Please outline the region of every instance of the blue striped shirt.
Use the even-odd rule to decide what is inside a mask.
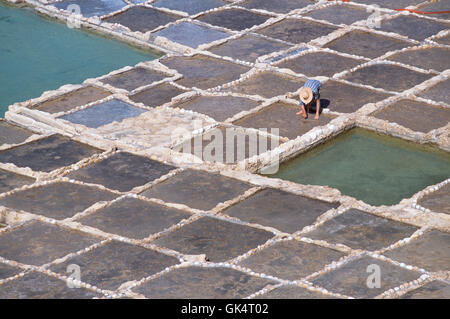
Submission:
[[[317,80],[309,79],[305,82],[305,83],[303,87],[311,88],[311,89],[316,100],[320,98],[319,89],[320,91],[321,86],[321,82]],[[304,103],[302,102],[300,101],[300,103]]]

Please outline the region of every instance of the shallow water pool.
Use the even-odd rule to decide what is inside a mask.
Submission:
[[[349,131],[323,144],[316,147],[310,151],[282,164],[278,172],[270,176],[303,184],[318,185],[325,185],[339,189],[345,195],[349,195],[372,205],[393,205],[423,189],[430,185],[441,182],[450,176],[450,154],[430,146],[425,146],[365,130],[357,128]]]
[[[44,91],[56,89],[65,84],[78,84],[89,78],[99,76],[128,65],[132,66],[139,62],[159,58],[158,52],[139,50],[126,44],[76,29],[70,29],[64,24],[48,20],[36,14],[31,8],[14,8],[4,5],[0,2],[0,117],[3,117],[9,105],[32,98],[39,97]]]

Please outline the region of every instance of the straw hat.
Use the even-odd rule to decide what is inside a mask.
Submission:
[[[300,97],[301,101],[305,104],[309,104],[312,101],[313,97],[313,93],[311,88],[306,87],[302,87],[300,91]]]

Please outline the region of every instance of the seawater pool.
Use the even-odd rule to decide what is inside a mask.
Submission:
[[[405,141],[401,139],[379,134],[365,129],[355,128],[282,164],[278,172],[268,176],[284,179],[302,184],[319,185],[325,185],[339,189],[345,195],[349,195],[372,205],[393,205],[423,189],[430,185],[441,182],[450,176],[450,154],[433,147]]]
[[[65,84],[78,84],[89,78],[99,76],[128,65],[132,66],[142,61],[150,60],[160,57],[159,52],[138,49],[121,42],[110,39],[77,29],[68,28],[65,24],[43,18],[30,8],[18,8],[5,5],[0,1],[0,117],[4,117],[7,107],[13,103],[41,96],[44,91],[56,89]]]

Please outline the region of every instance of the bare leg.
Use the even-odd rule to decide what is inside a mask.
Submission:
[[[315,119],[318,120],[320,115],[320,107],[321,107],[320,103],[320,99],[317,99],[316,102],[316,112]]]

